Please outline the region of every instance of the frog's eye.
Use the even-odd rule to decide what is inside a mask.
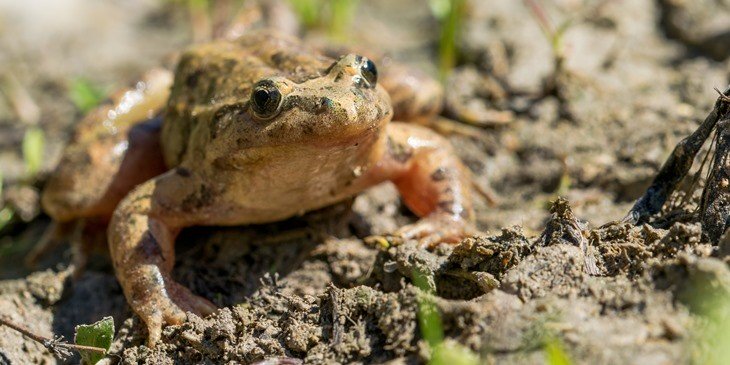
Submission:
[[[370,84],[370,87],[375,87],[376,83],[377,83],[378,73],[377,69],[374,63],[370,59],[365,59],[365,62],[362,63],[360,67],[361,74],[366,81]]]
[[[253,90],[250,101],[254,115],[258,118],[266,120],[275,116],[278,112],[281,104],[282,96],[280,92],[272,81],[268,80],[262,80],[255,84]]]

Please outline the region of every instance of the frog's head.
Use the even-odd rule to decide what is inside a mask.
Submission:
[[[378,135],[384,125],[391,119],[393,112],[387,92],[377,84],[378,73],[375,64],[370,60],[361,56],[351,54],[342,57],[331,65],[322,75],[300,83],[293,82],[286,77],[274,76],[262,79],[254,84],[249,101],[249,114],[257,123],[265,123],[268,131],[291,142],[328,146],[334,146],[352,143]]]

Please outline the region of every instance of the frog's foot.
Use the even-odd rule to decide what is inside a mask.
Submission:
[[[430,249],[441,243],[457,243],[462,239],[475,233],[473,226],[466,220],[458,216],[453,216],[446,214],[437,214],[427,216],[412,224],[404,226],[396,232],[396,236],[404,240],[416,240],[421,247]]]
[[[403,241],[415,240],[425,247],[432,247],[441,242],[456,242],[474,232],[474,216],[470,195],[473,183],[468,172],[454,152],[447,140],[429,129],[419,126],[392,122],[388,127],[385,154],[375,167],[369,170],[366,176],[370,181],[391,180],[396,186],[405,205],[414,213],[422,218],[418,222],[404,227],[397,231],[395,236]]]
[[[185,322],[187,318],[186,312],[191,312],[202,317],[210,314],[217,310],[216,306],[206,299],[194,294],[187,288],[171,279],[168,274],[163,274],[155,265],[147,265],[137,268],[133,273],[128,273],[126,283],[129,292],[127,296],[132,307],[139,317],[145,322],[148,332],[148,347],[154,347],[161,337],[161,330],[164,325],[176,325]]]

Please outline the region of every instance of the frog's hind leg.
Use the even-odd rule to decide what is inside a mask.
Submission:
[[[421,70],[390,60],[385,60],[382,62],[381,84],[389,93],[394,112],[393,120],[408,122],[426,123],[442,111],[444,100],[444,89],[438,81]]]
[[[149,71],[134,87],[120,90],[111,99],[88,114],[77,126],[74,134],[63,154],[60,162],[47,183],[42,196],[42,204],[44,209],[54,221],[44,238],[25,260],[32,265],[45,252],[64,238],[70,238],[66,231],[55,229],[72,226],[78,221],[90,218],[102,222],[107,221],[120,200],[138,184],[165,171],[159,143],[161,119],[158,115],[166,103],[172,81],[171,72],[164,70]],[[85,262],[82,257],[77,262]]]
[[[172,75],[167,70],[153,70],[132,88],[120,90],[110,101],[92,111],[77,125],[74,135],[66,148],[56,169],[45,186],[42,198],[42,204],[45,211],[56,221],[65,222],[80,218],[102,216],[109,217],[116,205],[128,191],[138,184],[164,171],[159,145],[160,120],[155,117],[165,105],[172,81]]]

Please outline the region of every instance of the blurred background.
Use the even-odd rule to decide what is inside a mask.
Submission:
[[[563,195],[577,215],[590,229],[621,218],[648,185],[676,143],[694,130],[711,108],[718,94],[713,88],[725,89],[730,79],[730,0],[281,0],[293,9],[305,41],[355,45],[422,70],[440,81],[447,92],[442,117],[432,127],[449,138],[479,184],[493,196],[493,202],[475,197],[479,228],[493,233],[518,224],[527,237],[536,237],[544,229],[551,202]],[[45,179],[55,166],[76,122],[116,89],[134,83],[145,70],[159,65],[171,67],[175,53],[191,44],[207,41],[222,31],[248,0],[0,0],[0,280],[0,303],[13,309],[37,320],[43,330],[70,335],[75,324],[95,321],[97,314],[122,313],[118,318],[127,318],[126,306],[108,265],[100,270],[90,270],[71,301],[60,301],[65,278],[51,270],[34,272],[20,264],[26,252],[39,240],[49,222],[40,210],[39,195]],[[595,245],[616,269],[604,278],[610,288],[598,292],[595,307],[586,308],[600,323],[581,328],[584,317],[566,316],[581,323],[567,329],[573,340],[607,359],[672,363],[685,355],[676,342],[683,338],[675,323],[664,319],[688,315],[660,291],[662,317],[646,320],[651,289],[631,297],[639,267],[655,257],[671,260],[679,250],[672,247],[649,254],[639,250],[655,233],[615,235],[612,230]],[[182,260],[178,270],[188,283],[199,282],[202,288],[217,279],[234,288],[221,299],[226,305],[239,302],[261,284],[258,276],[248,275],[251,266],[263,273],[275,265],[282,252],[259,249],[241,254],[235,265],[222,264],[201,277],[215,257],[200,265],[198,256]],[[352,205],[362,228],[353,223],[353,236],[387,233],[414,218],[399,203],[395,189],[384,185],[362,195]],[[701,246],[699,226],[680,222],[665,235],[699,256],[709,256],[713,247]],[[260,230],[243,228],[250,242],[273,235],[283,226],[274,225]],[[43,267],[59,268],[69,263],[69,249],[65,247]],[[688,212],[693,209],[700,189],[675,198]],[[49,306],[38,307],[30,293],[41,287]],[[488,342],[492,344],[515,337],[506,326]],[[304,289],[329,281],[302,279]],[[309,267],[294,267],[302,277],[317,271]],[[90,302],[83,289],[104,294]],[[232,243],[242,238],[239,230],[227,233]],[[231,266],[244,273],[237,276],[226,271]],[[616,318],[603,309],[616,306]],[[248,278],[232,285],[227,279]],[[457,327],[457,336],[469,332]],[[637,347],[624,352],[628,343]],[[544,311],[539,303],[534,312]]]

